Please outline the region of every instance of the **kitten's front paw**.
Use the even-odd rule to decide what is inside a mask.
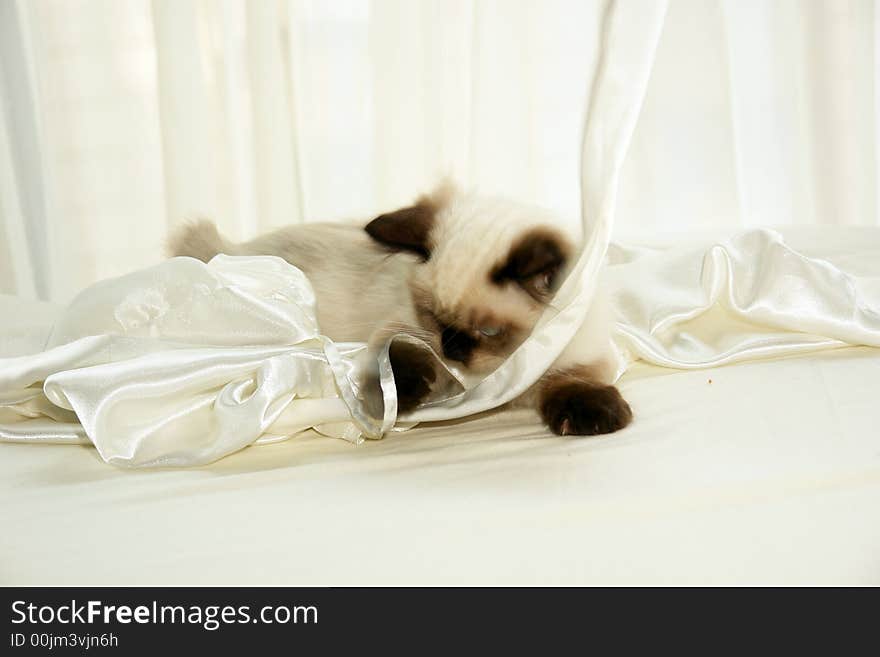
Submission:
[[[414,409],[426,398],[431,391],[431,386],[435,381],[437,375],[433,364],[424,350],[404,341],[395,341],[390,345],[389,354],[394,377],[398,400],[398,413],[405,413]]]
[[[616,387],[577,382],[573,382],[559,386],[555,386],[545,392],[541,401],[540,409],[543,419],[552,431],[559,435],[595,435],[611,433],[623,428],[629,424],[632,418],[632,411]]]

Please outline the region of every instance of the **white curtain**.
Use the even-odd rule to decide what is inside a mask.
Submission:
[[[186,217],[208,216],[235,239],[290,222],[364,217],[406,202],[442,175],[559,210],[566,219],[577,222],[580,132],[599,31],[596,6],[582,0],[0,0],[0,292],[64,301],[91,282],[158,262],[167,230]],[[871,0],[672,0],[645,103],[622,174],[616,229],[619,237],[720,227],[822,223],[878,225],[880,81],[878,70],[880,19]]]

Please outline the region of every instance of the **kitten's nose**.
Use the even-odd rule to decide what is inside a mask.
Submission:
[[[477,341],[465,333],[460,332],[453,328],[445,328],[441,334],[443,355],[448,359],[465,363],[469,360],[472,351]]]

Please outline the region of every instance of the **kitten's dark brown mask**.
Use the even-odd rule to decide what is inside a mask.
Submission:
[[[553,227],[554,217],[546,211],[506,201],[467,194],[445,187],[411,206],[379,216],[366,226],[367,234],[388,249],[413,253],[419,257],[409,284],[419,326],[430,333],[433,346],[448,360],[474,373],[484,373],[495,369],[527,337],[563,278],[573,247],[560,231]]]

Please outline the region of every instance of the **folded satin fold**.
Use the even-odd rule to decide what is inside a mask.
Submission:
[[[365,351],[364,344],[335,344],[318,332],[312,287],[300,270],[275,257],[229,257],[220,255],[207,264],[188,258],[175,258],[154,267],[100,283],[85,290],[57,317],[43,352],[0,360],[0,438],[7,441],[78,442],[86,435],[106,462],[131,466],[174,466],[206,464],[270,435],[282,413],[301,418],[282,422],[286,435],[311,427],[355,442],[365,437],[378,438],[392,428],[396,401],[390,364],[378,367],[388,419],[372,417],[358,389],[358,363]],[[48,429],[45,420],[56,420],[59,426]]]
[[[847,260],[848,268],[864,272],[860,275],[849,274],[826,259],[805,256],[788,246],[777,231],[753,230],[710,245],[653,252],[616,246],[605,272],[606,284],[611,287],[618,318],[614,337],[623,361],[620,372],[635,358],[663,366],[685,369],[716,366],[751,359],[774,357],[848,345],[880,346],[880,230],[875,229],[864,243],[854,244]]]

